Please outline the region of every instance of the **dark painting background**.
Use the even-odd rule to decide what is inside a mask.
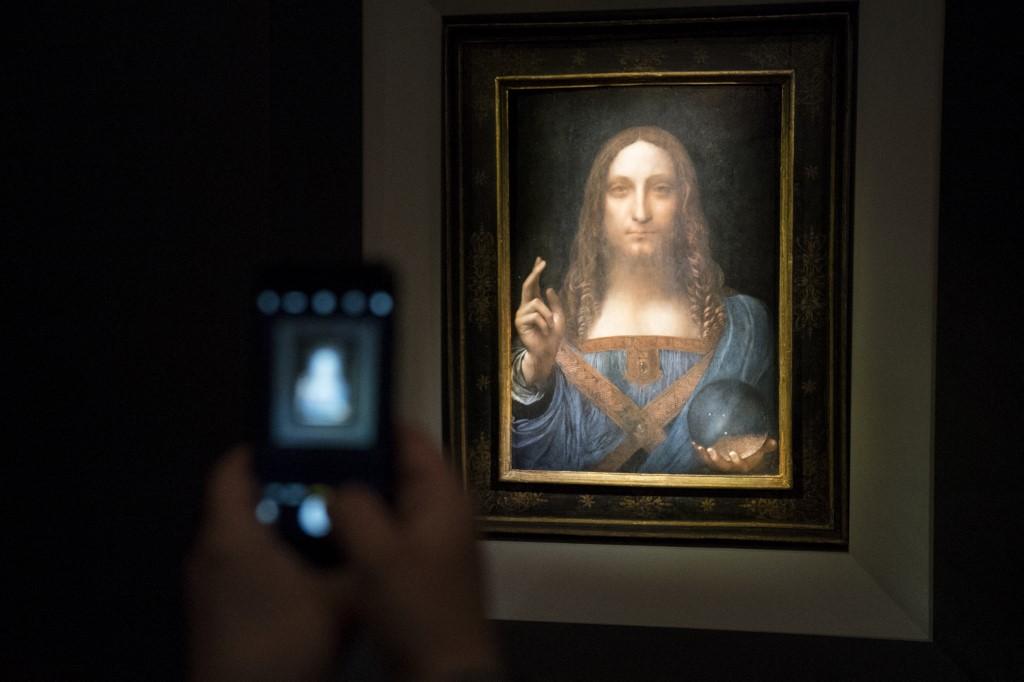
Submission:
[[[774,84],[631,85],[573,89],[512,90],[509,100],[510,237],[512,274],[512,311],[518,306],[521,285],[538,255],[549,261],[541,283],[560,289],[577,225],[585,181],[594,158],[605,141],[626,127],[655,125],[675,135],[687,149],[694,164],[714,257],[724,270],[726,285],[762,300],[775,315],[778,303],[779,219],[779,176],[781,133],[781,86]]]

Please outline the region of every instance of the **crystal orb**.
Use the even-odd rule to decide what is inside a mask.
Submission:
[[[738,379],[722,379],[710,383],[701,388],[691,400],[688,416],[688,423],[691,439],[703,447],[710,447],[723,437],[768,433],[768,418],[765,400],[755,387]]]

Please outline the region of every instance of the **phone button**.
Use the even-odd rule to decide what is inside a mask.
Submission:
[[[357,316],[362,315],[366,308],[366,296],[364,292],[357,290],[350,290],[343,295],[341,303],[342,310],[347,314],[351,316]]]
[[[385,317],[392,312],[394,304],[392,296],[386,292],[382,291],[377,291],[370,296],[369,305],[370,309],[373,314],[379,317]]]
[[[266,315],[271,315],[276,314],[280,306],[280,297],[277,292],[270,290],[265,290],[258,294],[256,302],[259,310]]]
[[[326,501],[323,496],[314,493],[307,496],[298,507],[297,518],[298,524],[302,531],[311,537],[320,538],[327,536],[331,529],[331,523],[327,510]]]
[[[319,290],[312,295],[311,304],[313,311],[319,315],[324,316],[328,315],[334,312],[337,301],[335,294],[330,291],[324,290]]]
[[[282,486],[275,491],[277,495],[277,501],[282,504],[293,506],[299,505],[302,499],[306,496],[307,490],[306,486],[300,483],[289,483]]]
[[[284,296],[282,300],[282,306],[285,312],[291,314],[300,314],[306,311],[308,302],[308,298],[306,294],[299,291],[289,291]]]
[[[269,525],[275,523],[279,516],[279,505],[275,500],[265,497],[256,505],[255,514],[257,521],[265,525]]]

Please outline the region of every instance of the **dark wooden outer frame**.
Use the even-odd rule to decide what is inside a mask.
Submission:
[[[853,5],[832,5],[702,11],[447,18],[444,29],[445,127],[445,308],[444,379],[445,439],[470,491],[477,496],[484,528],[491,534],[633,540],[787,544],[797,546],[845,546],[848,533],[849,301],[855,12]],[[795,82],[794,250],[792,254],[793,362],[793,486],[785,491],[696,488],[654,488],[536,483],[502,480],[498,474],[504,420],[498,395],[503,389],[501,329],[508,329],[508,307],[499,298],[509,290],[498,283],[510,267],[498,257],[509,252],[500,229],[494,78],[573,73],[564,56],[568,48],[598,60],[619,59],[617,72],[730,70],[735,71],[792,70]],[[700,65],[679,57],[685,48]]]

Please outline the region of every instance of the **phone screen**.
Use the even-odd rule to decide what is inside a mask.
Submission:
[[[261,522],[274,525],[305,554],[322,562],[333,554],[321,539],[329,534],[330,526],[325,504],[327,487],[355,479],[390,498],[392,485],[391,428],[389,405],[391,342],[395,304],[390,279],[379,267],[324,271],[292,270],[263,277],[253,296],[257,344],[256,470],[262,484],[262,495],[255,513]]]
[[[370,318],[321,320],[315,319],[293,319],[284,317],[274,321],[272,333],[274,352],[272,374],[271,436],[275,445],[282,448],[322,447],[363,450],[372,447],[378,439],[381,333],[380,325]]]

